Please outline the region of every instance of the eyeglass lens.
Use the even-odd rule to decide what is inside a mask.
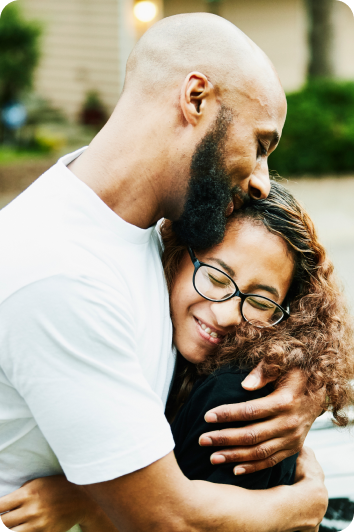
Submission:
[[[236,290],[234,285],[230,278],[221,271],[208,266],[201,266],[198,270],[195,277],[195,286],[197,290],[202,296],[215,301],[222,301],[227,299],[234,294]],[[244,318],[250,323],[258,327],[267,327],[277,324],[283,317],[283,312],[276,304],[262,296],[250,295],[244,301],[242,310]]]

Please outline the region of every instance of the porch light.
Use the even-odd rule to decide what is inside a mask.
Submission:
[[[137,19],[141,22],[150,22],[155,18],[157,13],[157,9],[156,4],[149,0],[143,0],[137,2],[134,7],[134,14]]]

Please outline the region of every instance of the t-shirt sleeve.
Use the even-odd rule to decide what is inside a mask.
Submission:
[[[216,483],[235,485],[249,489],[264,489],[270,486],[273,472],[271,468],[246,475],[235,476],[233,472],[236,463],[216,465],[212,465],[210,461],[210,455],[218,449],[207,447],[201,447],[198,443],[201,434],[215,430],[221,430],[226,428],[246,426],[244,422],[219,424],[215,425],[206,423],[204,419],[205,413],[211,409],[224,404],[232,404],[260,398],[270,393],[272,389],[268,386],[261,390],[249,392],[242,388],[241,383],[246,378],[246,373],[241,373],[230,370],[230,372],[224,371],[219,372],[214,376],[209,377],[193,391],[191,397],[178,414],[172,425],[172,429],[176,444],[175,451],[177,461],[183,472],[187,477],[193,480],[205,480]]]
[[[144,467],[168,454],[175,447],[170,428],[165,418],[161,400],[151,388],[144,376],[137,351],[134,315],[127,287],[118,283],[108,286],[106,282],[83,276],[59,275],[34,283],[21,289],[0,306],[0,341],[7,348],[0,355],[0,361],[8,379],[27,403],[41,431],[56,455],[68,479],[76,484],[91,484],[116,478]]]

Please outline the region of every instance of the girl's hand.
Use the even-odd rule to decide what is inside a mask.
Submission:
[[[0,517],[6,527],[17,532],[66,532],[76,524],[82,524],[84,532],[98,532],[103,529],[98,526],[98,522],[102,523],[106,519],[111,523],[99,507],[82,488],[71,483],[62,475],[36,479],[28,482],[15,492],[0,498],[0,513],[7,512]],[[103,528],[109,532],[117,530],[109,524]]]

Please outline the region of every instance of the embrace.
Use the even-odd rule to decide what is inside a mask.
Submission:
[[[273,66],[263,52],[234,25],[215,15],[199,13],[171,17],[160,21],[143,35],[128,59],[124,89],[112,117],[88,147],[64,157],[0,213],[2,259],[0,267],[0,511],[3,524],[18,532],[66,532],[77,524],[83,532],[276,532],[317,531],[328,504],[322,471],[311,450],[302,447],[314,419],[329,409],[340,426],[347,425],[346,408],[353,399],[353,336],[348,312],[329,260],[307,213],[283,185],[269,179],[268,158],[278,145],[286,117],[286,98]]]

